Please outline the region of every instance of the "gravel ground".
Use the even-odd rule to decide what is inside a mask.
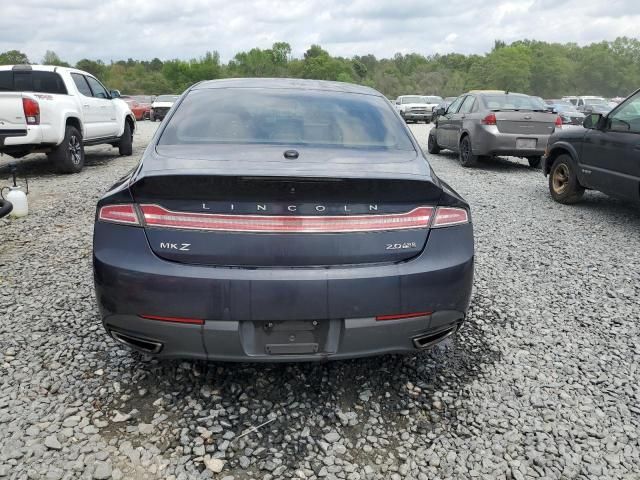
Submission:
[[[640,372],[639,299],[640,215],[636,207],[590,192],[581,204],[570,207],[552,203],[541,174],[517,160],[497,159],[472,170],[461,169],[453,155],[444,154],[430,158],[436,171],[471,202],[477,237],[477,265],[474,295],[468,323],[456,340],[429,353],[317,364],[243,365],[153,360],[120,347],[103,333],[94,300],[91,269],[91,239],[95,200],[117,179],[134,166],[157,124],[140,122],[133,157],[120,159],[109,146],[87,149],[87,168],[79,175],[57,176],[40,155],[21,161],[21,169],[30,175],[32,213],[24,219],[0,222],[0,478],[188,479],[203,478],[442,479],[446,478],[521,479],[640,479]],[[428,127],[412,125],[424,145]]]

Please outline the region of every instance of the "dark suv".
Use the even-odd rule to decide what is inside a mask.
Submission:
[[[549,188],[552,198],[561,203],[569,204],[579,201],[586,189],[594,189],[610,195],[637,202],[640,201],[640,90],[638,90],[606,115],[596,113],[586,116],[584,123],[584,129],[564,130],[556,132],[550,137],[546,154],[543,160],[543,173],[549,176]]]

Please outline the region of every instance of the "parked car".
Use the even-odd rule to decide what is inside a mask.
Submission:
[[[151,105],[141,103],[131,97],[125,96],[121,96],[122,100],[126,102],[138,122],[139,121],[144,120],[150,118],[150,113]]]
[[[551,111],[558,114],[562,121],[563,127],[575,126],[576,127],[582,127],[585,116],[582,112],[578,111],[574,105],[569,102],[556,99],[548,99],[544,102],[552,109]]]
[[[432,111],[442,99],[440,97],[412,95],[405,95],[403,96],[399,96],[396,100],[396,106],[403,119],[407,122],[415,121],[416,122],[423,121],[430,124]]]
[[[434,123],[438,115],[437,114],[437,113],[439,109],[445,109],[458,97],[446,97],[437,105],[436,105],[432,111],[431,121]]]
[[[162,121],[175,102],[178,100],[179,96],[177,95],[161,95],[156,97],[153,101],[151,105],[150,114],[150,121]]]
[[[578,101],[579,97],[577,96],[564,96],[560,99],[563,101],[566,101],[574,105],[575,106],[577,106]]]
[[[640,202],[640,89],[607,114],[594,113],[587,116],[584,122],[585,129],[555,132],[550,138],[542,169],[544,175],[549,177],[549,188],[552,198],[558,202],[568,204],[578,202],[582,197],[585,189],[594,189],[607,194],[636,202]]]
[[[118,98],[120,93],[114,90],[110,92],[92,75],[78,69],[41,65],[0,66],[0,152],[18,158],[34,152],[46,153],[59,172],[70,173],[79,172],[84,166],[84,147],[88,145],[107,144],[117,147],[121,155],[132,155],[132,139],[136,125],[134,116],[125,102]]]
[[[472,91],[457,98],[446,110],[442,108],[438,111],[438,118],[428,137],[428,152],[437,155],[443,148],[458,152],[460,164],[465,167],[475,166],[478,160],[488,156],[505,155],[527,158],[531,167],[538,167],[545,149],[549,135],[562,124],[558,115],[549,112],[544,104],[527,95],[500,91]]]
[[[142,351],[166,357],[186,357],[212,360],[273,361],[325,360],[421,350],[455,333],[466,317],[473,279],[474,243],[468,203],[434,174],[412,133],[381,94],[367,87],[325,81],[251,78],[199,82],[186,91],[167,117],[163,129],[146,150],[137,169],[116,184],[98,203],[93,248],[95,287],[105,329],[118,341]]]
[[[585,114],[596,113],[608,113],[612,107],[607,100],[602,97],[590,96],[582,96],[578,98],[576,106],[577,110]]]

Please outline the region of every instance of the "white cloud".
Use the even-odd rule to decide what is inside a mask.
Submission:
[[[3,5],[0,20],[0,51],[15,49],[23,51],[33,60],[40,60],[47,49],[55,50],[63,59],[73,62],[85,57],[107,61],[120,59],[183,58],[197,57],[210,50],[218,50],[225,61],[239,51],[257,47],[266,48],[276,41],[288,41],[298,57],[313,43],[318,43],[335,55],[349,56],[372,53],[379,57],[391,56],[397,52],[415,52],[426,54],[454,52],[467,53],[483,53],[491,49],[495,39],[510,41],[526,38],[556,42],[575,42],[580,44],[613,39],[618,36],[637,36],[640,22],[640,3],[636,0],[530,0],[398,0],[391,2],[384,0],[179,0],[104,0],[100,2],[81,0],[24,0]]]

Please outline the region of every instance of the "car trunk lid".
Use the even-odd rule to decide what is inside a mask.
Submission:
[[[508,134],[531,135],[547,135],[553,132],[557,115],[552,113],[534,111],[520,110],[518,111],[495,111],[496,123],[499,132]]]
[[[423,249],[428,237],[428,224],[443,190],[422,168],[422,175],[410,159],[416,155],[387,155],[387,161],[372,155],[370,166],[364,166],[357,154],[351,156],[325,152],[324,161],[320,161],[320,153],[301,150],[299,162],[282,161],[282,148],[276,157],[270,149],[243,148],[233,162],[225,161],[220,151],[182,152],[190,159],[181,160],[174,155],[157,158],[160,163],[157,170],[151,164],[129,188],[144,217],[146,234],[152,249],[160,257],[180,263],[240,267],[327,267],[340,265],[397,262],[413,257]]]

